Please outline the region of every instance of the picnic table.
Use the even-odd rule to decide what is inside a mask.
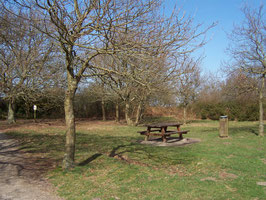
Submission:
[[[159,123],[143,125],[148,129],[144,131],[138,131],[141,135],[145,135],[145,141],[149,140],[149,136],[158,136],[162,137],[163,142],[165,142],[167,141],[167,137],[171,136],[173,134],[179,134],[179,138],[180,140],[183,139],[183,134],[187,134],[188,130],[182,130],[181,132],[180,126],[183,124],[176,122],[166,122],[162,123]],[[177,129],[175,130],[168,130],[168,127],[174,127]]]

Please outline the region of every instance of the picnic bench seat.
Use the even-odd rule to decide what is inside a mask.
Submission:
[[[171,136],[173,134],[179,134],[179,138],[182,139],[183,139],[183,136],[181,135],[186,134],[190,131],[186,130],[180,131],[166,131],[164,134],[160,133],[154,133],[152,132],[157,132],[162,130],[153,130],[148,133],[148,131],[138,131],[138,133],[142,134],[140,135],[153,136]]]

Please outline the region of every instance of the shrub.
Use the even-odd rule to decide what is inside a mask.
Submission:
[[[235,101],[230,101],[225,102],[216,103],[204,102],[200,102],[196,103],[193,105],[193,109],[196,113],[197,117],[203,119],[207,119],[218,120],[221,115],[228,115],[228,116],[230,120],[249,121],[255,121],[259,119],[259,108],[257,103],[255,102],[243,103]],[[266,116],[266,112],[264,112],[264,117]],[[265,111],[266,107],[264,104],[264,109]]]

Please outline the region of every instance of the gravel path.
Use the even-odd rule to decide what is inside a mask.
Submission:
[[[29,160],[29,156],[20,151],[18,142],[14,140],[9,138],[4,134],[0,132],[0,200],[63,200],[55,195],[55,191],[51,184],[46,180],[40,176],[41,171],[30,164]],[[34,160],[30,159],[33,165]]]

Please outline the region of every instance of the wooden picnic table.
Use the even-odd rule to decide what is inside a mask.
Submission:
[[[146,136],[145,138],[146,142],[149,138],[149,136],[158,136],[162,137],[163,142],[165,142],[167,141],[167,137],[171,136],[173,134],[179,134],[179,139],[183,139],[183,134],[187,134],[188,130],[185,130],[181,131],[180,126],[183,124],[176,122],[166,122],[162,123],[158,123],[143,125],[148,128],[147,129],[147,130],[137,132],[139,133]],[[174,127],[177,129],[175,130],[169,130],[168,127]]]

